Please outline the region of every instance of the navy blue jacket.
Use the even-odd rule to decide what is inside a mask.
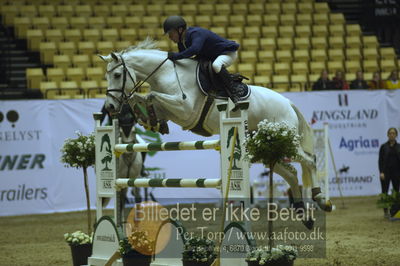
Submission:
[[[223,38],[213,32],[203,28],[197,27],[189,27],[186,32],[185,40],[184,43],[178,43],[179,53],[174,53],[172,59],[177,60],[185,58],[189,58],[195,56],[199,59],[204,59],[213,61],[219,56],[225,53],[230,52],[237,51],[240,46],[236,42],[229,40]]]

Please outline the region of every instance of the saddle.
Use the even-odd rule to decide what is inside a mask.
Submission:
[[[196,76],[197,82],[201,90],[204,94],[213,98],[221,99],[225,100],[229,97],[224,87],[225,86],[219,76],[213,70],[211,61],[200,60],[197,66],[196,71]],[[242,80],[244,79],[248,80],[249,79],[237,73],[231,75],[235,87],[238,88],[240,100],[244,100],[248,98],[251,92],[251,91],[247,84],[243,83]]]

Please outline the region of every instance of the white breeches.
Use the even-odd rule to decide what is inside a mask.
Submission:
[[[214,61],[212,65],[213,69],[214,69],[215,73],[219,73],[221,70],[223,64],[226,68],[228,67],[237,59],[238,53],[239,52],[235,51],[233,52],[232,52],[218,56]]]

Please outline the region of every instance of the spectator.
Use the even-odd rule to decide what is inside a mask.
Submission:
[[[381,89],[385,89],[385,80],[384,82],[381,78],[380,72],[379,71],[375,71],[373,75],[373,79],[368,83],[368,88],[371,90]]]
[[[368,89],[368,87],[367,83],[364,79],[364,76],[362,71],[360,70],[356,72],[356,79],[351,82],[350,85],[350,89],[354,90],[361,89]]]
[[[390,181],[392,184],[394,191],[399,192],[400,182],[400,144],[395,141],[398,135],[398,132],[396,128],[389,128],[388,132],[387,130],[388,141],[381,145],[379,152],[379,157],[378,162],[379,168],[382,193],[387,194],[389,190]],[[389,216],[387,209],[384,209],[384,216],[387,217]]]
[[[392,70],[386,82],[386,89],[398,89],[400,88],[400,84],[398,78],[398,72],[396,70]]]
[[[330,90],[332,89],[332,81],[330,80],[329,79],[327,70],[322,70],[321,73],[320,78],[314,83],[312,87],[312,91]]]
[[[333,79],[333,89],[336,90],[349,90],[349,86],[345,79],[344,73],[343,72],[338,70],[339,71],[336,71],[335,77]]]

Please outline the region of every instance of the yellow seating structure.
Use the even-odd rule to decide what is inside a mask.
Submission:
[[[160,49],[167,51],[176,50],[176,45],[163,35],[162,22],[168,15],[182,14],[190,25],[208,28],[221,36],[238,41],[241,45],[237,63],[230,67],[230,71],[236,70],[249,77],[256,84],[271,87],[280,91],[300,91],[310,87],[308,83],[313,83],[323,70],[328,70],[330,74],[338,70],[346,72],[351,79],[357,70],[362,70],[369,75],[375,71],[389,72],[399,67],[396,52],[392,47],[380,47],[376,36],[363,35],[360,24],[347,24],[343,14],[331,12],[327,3],[313,0],[275,0],[261,1],[257,0],[237,1],[223,0],[201,1],[197,4],[181,0],[158,0],[115,2],[107,0],[73,1],[23,0],[25,1],[6,1],[0,10],[3,24],[13,26],[16,37],[27,40],[27,46],[31,50],[40,52],[41,63],[51,67],[43,73],[43,69],[27,69],[27,87],[52,91],[52,98],[68,97],[68,95],[53,92],[55,84],[73,91],[74,83],[77,87],[78,95],[70,94],[70,98],[82,98],[82,89],[87,97],[94,97],[107,87],[104,75],[105,64],[97,55],[122,50],[150,35],[158,41]]]

